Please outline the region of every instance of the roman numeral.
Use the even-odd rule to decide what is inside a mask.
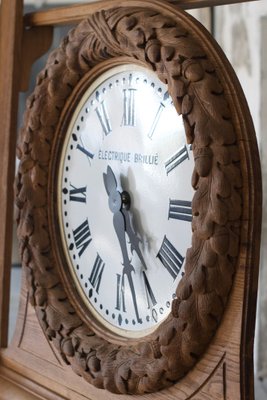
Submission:
[[[79,150],[89,158],[87,159],[92,159],[94,158],[94,154],[87,150],[83,145],[77,144],[76,148]]]
[[[105,265],[98,253],[97,256],[93,266],[92,271],[89,278],[89,281],[91,284],[95,289],[98,294],[99,291],[99,287],[101,282],[102,276],[104,269]]]
[[[169,211],[168,218],[181,220],[191,222],[192,220],[192,206],[190,201],[176,200],[170,200],[169,207]]]
[[[160,104],[157,111],[153,121],[149,132],[148,135],[148,136],[151,140],[153,136],[158,123],[161,115],[164,109],[165,109],[165,105],[164,103],[169,97],[169,93],[167,92],[165,92],[163,99],[163,100]]]
[[[157,256],[163,265],[167,270],[173,278],[175,280],[177,277],[181,269],[184,259],[181,255],[167,238],[166,235],[163,240],[163,242]]]
[[[117,276],[117,285],[116,302],[116,306],[115,308],[120,311],[126,312],[125,299],[125,291],[124,278],[124,274],[122,277],[120,274],[116,274]]]
[[[72,189],[69,192],[69,197],[70,201],[80,202],[82,203],[86,203],[86,193],[87,187],[85,186],[86,187],[77,188],[71,184]]]
[[[101,101],[99,92],[96,92],[96,98],[99,104],[96,108],[95,110],[98,117],[100,123],[105,134],[106,135],[107,135],[112,131],[110,121],[106,108],[104,100]]]
[[[150,308],[154,307],[157,303],[156,299],[155,298],[154,294],[151,287],[146,274],[144,270],[143,273],[143,275],[145,288],[147,300],[148,306],[148,308]]]
[[[170,159],[165,162],[165,168],[168,175],[175,167],[176,167],[184,161],[184,160],[189,159],[189,155],[187,146],[185,144],[183,147],[179,149],[177,153],[173,155]]]
[[[85,221],[74,230],[73,231],[74,240],[76,248],[78,251],[79,258],[82,255],[92,240],[91,235],[87,218]]]
[[[135,120],[135,95],[136,89],[130,89],[124,89],[123,92],[124,96],[123,105],[123,117],[122,124],[125,126],[135,126],[136,121]]]

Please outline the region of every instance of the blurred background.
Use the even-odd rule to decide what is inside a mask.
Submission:
[[[261,158],[263,182],[263,217],[261,258],[256,331],[255,344],[255,400],[267,400],[267,291],[265,287],[267,283],[267,159],[267,23],[267,0],[261,0],[235,5],[214,7],[190,11],[192,15],[202,23],[211,32],[226,54],[236,73],[239,78],[249,105],[254,122]],[[15,223],[14,225],[14,241],[12,261],[11,314],[9,333],[10,339],[14,331],[19,299],[20,285],[20,261],[18,255]],[[41,9],[69,4],[75,4],[90,1],[38,0],[24,0],[25,8],[25,13]],[[35,85],[36,74],[42,69],[47,56],[44,56],[35,63],[33,67],[29,91],[20,95],[19,116],[19,125],[21,125],[26,98]],[[71,26],[55,27],[53,47],[57,47],[60,41],[66,34]]]

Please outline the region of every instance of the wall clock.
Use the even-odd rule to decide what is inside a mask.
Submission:
[[[160,81],[155,73],[137,64],[124,64],[110,68],[91,84],[81,99],[74,107],[74,112],[66,134],[60,164],[60,176],[58,184],[59,218],[64,249],[74,280],[90,310],[96,319],[101,318],[103,327],[126,337],[141,337],[147,334],[168,316],[178,282],[183,273],[185,253],[191,242],[191,227],[192,215],[191,202],[193,195],[191,180],[193,169],[193,158],[191,148],[186,142],[182,119],[176,112],[166,86]]]
[[[240,115],[232,89],[234,78],[228,65],[226,77],[222,65],[227,62],[211,39],[203,45],[202,38],[196,35],[198,25],[188,16],[167,3],[128,1],[126,7],[115,7],[93,14],[71,31],[60,47],[51,54],[45,68],[39,75],[34,93],[29,99],[23,128],[18,142],[18,154],[21,161],[16,184],[20,243],[31,299],[44,332],[73,370],[95,386],[117,393],[139,394],[153,392],[169,386],[184,376],[201,357],[220,324],[234,278],[239,253],[243,185],[239,143]]]

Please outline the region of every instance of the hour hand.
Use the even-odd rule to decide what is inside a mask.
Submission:
[[[132,272],[135,272],[134,268],[131,263],[129,259],[127,249],[125,235],[125,222],[123,214],[119,211],[114,214],[113,219],[113,224],[119,241],[122,253],[123,259],[123,269],[122,274],[123,278],[126,274],[131,294],[137,320],[138,323],[143,323],[139,315],[137,300],[134,284],[132,276]]]
[[[122,254],[124,268],[128,269],[130,271],[128,272],[134,271],[134,269],[129,260],[127,248],[125,236],[125,222],[123,214],[119,211],[114,214],[113,219],[113,225],[120,245]]]
[[[103,177],[104,183],[108,196],[110,196],[111,193],[115,191],[117,191],[117,181],[113,172],[110,166],[108,166],[107,169],[107,173],[103,173]]]

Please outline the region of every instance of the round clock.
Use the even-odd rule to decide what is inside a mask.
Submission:
[[[252,127],[243,120],[247,109],[240,107],[241,91],[227,61],[211,38],[193,19],[172,5],[158,0],[142,2],[129,0],[126,7],[114,7],[114,0],[106,4],[105,9],[90,16],[70,32],[59,48],[52,52],[43,71],[39,74],[34,92],[28,100],[25,121],[18,143],[18,155],[21,160],[16,183],[20,246],[29,289],[29,296],[44,332],[75,372],[97,387],[117,393],[140,394],[156,391],[169,386],[184,376],[200,359],[220,324],[232,285],[240,248],[240,230],[243,200],[240,149],[244,141],[241,126],[248,130]]]
[[[60,224],[65,253],[72,275],[80,293],[90,310],[105,327],[126,337],[141,337],[150,332],[168,316],[179,280],[183,274],[186,250],[191,244],[192,199],[193,195],[191,180],[194,165],[191,145],[187,144],[182,118],[178,116],[167,88],[152,71],[138,65],[125,64],[102,73],[85,92],[76,106],[65,137],[61,158],[58,188]]]

